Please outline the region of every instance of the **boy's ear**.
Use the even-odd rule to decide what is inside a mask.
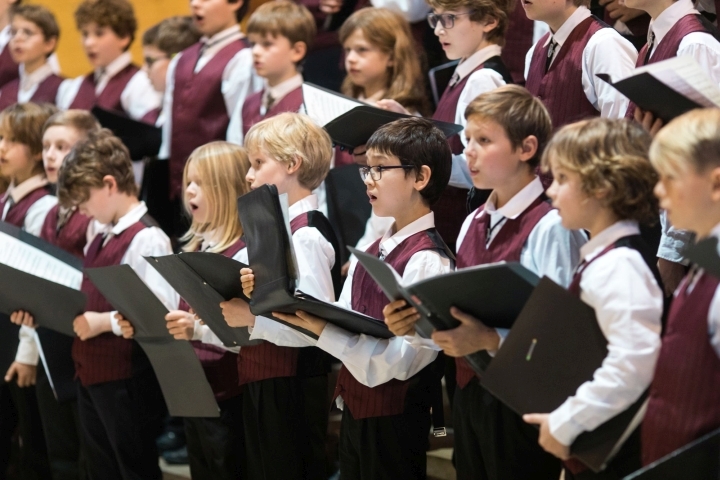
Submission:
[[[294,173],[298,172],[301,167],[302,163],[302,158],[298,156],[295,156],[292,162],[288,164],[287,165],[287,171],[289,175],[296,174]]]
[[[44,52],[45,56],[48,57],[54,52],[57,46],[58,38],[57,36],[53,36],[45,41]]]
[[[416,178],[414,183],[414,187],[418,192],[424,189],[428,184],[430,180],[432,175],[432,171],[428,165],[422,165],[416,174]]]
[[[108,187],[111,193],[117,191],[117,182],[115,178],[111,175],[105,175],[102,180],[103,184],[103,187]]]
[[[720,202],[720,167],[716,167],[710,171],[710,177],[711,197],[714,202]]]
[[[291,48],[291,58],[292,62],[296,65],[304,59],[307,53],[308,48],[306,43],[302,41],[298,41],[293,44]]]
[[[488,33],[492,31],[498,27],[499,23],[498,19],[493,17],[488,16],[483,20],[484,24],[483,27],[483,32]]]
[[[127,51],[129,49],[131,42],[131,38],[130,36],[120,37],[118,35],[118,37],[123,43],[123,51]]]
[[[537,137],[532,134],[524,139],[519,147],[521,151],[520,158],[523,161],[528,161],[535,157],[539,147],[539,143]]]

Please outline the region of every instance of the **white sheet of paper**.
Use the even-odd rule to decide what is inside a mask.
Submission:
[[[720,88],[708,76],[694,58],[687,56],[680,56],[638,68],[634,71],[633,75],[645,73],[649,73],[657,79],[688,98],[705,107],[720,107]]]
[[[308,116],[320,125],[323,126],[343,114],[358,106],[364,105],[362,102],[337,94],[329,92],[303,82],[302,88],[304,104],[306,108]]]
[[[79,291],[82,281],[82,272],[50,255],[7,234],[0,232],[0,263],[22,271],[74,289]]]

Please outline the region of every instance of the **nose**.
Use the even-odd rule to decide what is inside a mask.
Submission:
[[[662,199],[666,194],[665,188],[664,187],[661,181],[658,181],[655,186],[653,191],[655,195],[658,199]]]
[[[251,184],[253,183],[255,179],[255,175],[254,168],[251,167],[248,171],[245,178],[246,181]]]
[[[434,33],[436,36],[440,36],[441,34],[441,32],[445,32],[444,28],[439,20],[438,21],[434,29]]]
[[[357,60],[357,55],[355,51],[354,50],[350,50],[347,54],[346,52],[346,62],[349,63],[355,63]]]
[[[555,180],[554,179],[551,185],[547,190],[546,193],[548,197],[552,200],[554,200],[557,196],[557,181]]]

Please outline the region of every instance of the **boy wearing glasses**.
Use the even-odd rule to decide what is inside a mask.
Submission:
[[[13,10],[11,23],[9,49],[14,62],[20,64],[19,77],[2,86],[0,92],[0,111],[15,103],[25,103],[31,101],[35,103],[55,103],[59,87],[63,79],[54,73],[48,59],[56,47],[59,35],[59,27],[53,14],[47,8],[37,5],[27,5],[17,7]]]
[[[534,95],[542,100],[549,112],[555,129],[586,118],[598,116],[614,119],[623,118],[628,108],[629,100],[610,85],[598,78],[596,74],[608,74],[613,79],[625,78],[634,70],[637,57],[637,52],[634,46],[614,29],[592,15],[589,9],[590,0],[534,0],[521,2],[529,19],[546,22],[551,31],[541,38],[529,51],[526,58],[526,88]]]

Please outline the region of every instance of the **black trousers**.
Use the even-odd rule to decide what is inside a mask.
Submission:
[[[543,450],[538,444],[539,430],[525,423],[522,418],[500,402],[480,385],[477,379],[473,379],[464,389],[457,388],[454,395],[453,423],[455,435],[455,460],[458,480],[512,480],[516,479],[549,480],[556,480],[560,477],[561,461]]]
[[[220,418],[184,418],[185,430],[191,475],[194,480],[236,480],[249,478],[245,472],[245,452],[243,418],[243,405],[242,394],[218,403],[220,410]]]
[[[17,428],[19,443],[18,454],[15,460],[15,472],[14,479],[27,480],[45,480],[51,477],[41,420],[37,404],[36,387],[19,388],[14,380],[11,384],[3,384],[0,388],[0,430],[3,436],[0,457],[0,479],[4,479],[10,462],[11,452],[11,437]]]
[[[43,368],[39,367],[38,372],[36,389],[38,406],[42,422],[43,430],[47,447],[47,452],[53,480],[83,480],[87,478],[84,454],[81,442],[81,435],[80,424],[77,407],[77,401],[73,400],[62,402],[56,400],[46,373]]]
[[[243,418],[244,422],[248,478],[254,480],[324,480],[328,478],[325,445],[328,423],[328,383],[327,374],[308,378],[290,377],[269,379],[247,384],[243,393]]]
[[[430,411],[421,412],[415,411],[398,415],[360,419],[355,419],[346,405],[342,417],[339,445],[340,468],[341,480],[425,480],[427,475],[427,461],[426,454],[431,421]]]
[[[108,382],[78,388],[78,408],[87,455],[89,480],[160,480],[162,476],[158,463],[158,452],[154,441],[161,431],[162,421],[164,413],[164,401],[154,373],[151,369],[145,369],[129,379]]]

